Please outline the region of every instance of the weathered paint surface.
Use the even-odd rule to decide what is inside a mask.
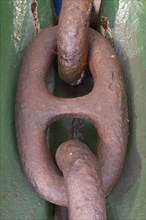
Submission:
[[[125,167],[122,175],[116,187],[107,199],[108,220],[146,220],[145,205],[145,189],[146,185],[145,172],[145,111],[146,107],[145,102],[145,75],[146,61],[145,49],[146,35],[145,31],[146,9],[145,0],[103,0],[102,14],[109,17],[110,26],[112,30],[116,48],[122,67],[127,88],[130,122],[129,142]],[[24,49],[35,34],[35,30],[33,18],[31,14],[30,7],[31,0],[2,0],[0,4],[1,45],[1,103],[1,164],[0,168],[1,172],[0,186],[1,192],[1,219],[4,220],[38,220],[53,219],[51,206],[40,198],[27,181],[23,174],[16,143],[14,120],[14,104],[17,79]],[[74,119],[62,119],[51,127],[49,133],[49,140],[54,155],[56,147],[64,141],[70,138],[78,139],[85,142],[88,146],[94,150],[96,139],[96,132],[92,125],[85,121]],[[69,94],[70,88],[66,86],[60,80],[56,74],[57,70],[56,66],[52,68],[52,76],[50,79],[49,89],[53,90],[54,94],[64,97],[81,96],[84,92],[82,87]],[[38,12],[41,28],[53,24],[53,19],[50,0],[39,0]],[[86,89],[90,90],[92,86],[92,80],[89,75],[87,78],[89,82],[88,87],[85,79]]]
[[[51,213],[49,204],[39,197],[39,196],[28,182],[23,173],[17,148],[15,135],[14,112],[14,108],[16,85],[22,58],[23,51],[35,34],[34,21],[30,10],[31,0],[2,0],[0,4],[1,13],[0,11],[1,37],[1,81],[1,121],[1,158],[0,160],[1,164],[0,168],[1,172],[0,184],[1,196],[1,202],[0,206],[1,210],[0,215],[2,220],[33,220],[48,219],[49,214],[51,220]],[[53,19],[50,1],[48,0],[40,4],[40,12],[43,17],[43,11],[45,15],[41,21],[40,19],[41,27],[52,25]],[[47,13],[49,16],[45,17]]]
[[[116,220],[133,220],[137,219],[142,220],[146,219],[146,205],[145,190],[146,186],[145,165],[145,132],[146,128],[145,117],[146,102],[145,97],[145,88],[146,86],[145,81],[146,53],[145,55],[146,41],[145,23],[146,19],[146,7],[145,0],[120,0],[118,1],[114,0],[108,1],[104,0],[103,14],[109,17],[115,43],[115,47],[117,51],[123,71],[127,89],[130,125],[129,140],[128,148],[125,166],[123,173],[117,185],[113,191],[108,197],[108,204],[107,206],[109,215],[109,219]],[[113,12],[113,8],[116,10]]]

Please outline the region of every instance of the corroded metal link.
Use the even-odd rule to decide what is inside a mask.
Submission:
[[[64,0],[63,0],[59,20],[57,38],[58,61],[58,68],[60,77],[67,83],[72,84],[76,84],[80,82],[83,75],[84,75],[84,71],[87,64],[88,46],[89,28],[89,24],[91,12],[93,4],[93,0],[76,1]]]
[[[101,169],[104,191],[106,193],[112,189],[120,175],[124,162],[128,133],[128,119],[126,97],[124,85],[121,73],[116,55],[113,49],[103,37],[95,31],[90,29],[89,58],[89,66],[94,79],[94,86],[92,91],[87,95],[77,98],[71,98],[67,99],[63,98],[55,97],[48,92],[46,82],[47,74],[52,63],[56,48],[56,39],[57,27],[46,29],[39,33],[28,48],[25,55],[18,84],[16,103],[16,127],[19,149],[25,173],[37,191],[47,200],[53,203],[63,206],[68,206],[65,182],[53,161],[50,154],[49,148],[47,145],[45,131],[50,124],[59,117],[68,115],[89,120],[93,123],[97,130],[99,138],[97,145],[97,151],[96,156],[98,159]]]
[[[99,165],[96,158],[89,149],[86,145],[78,141],[70,140],[60,145],[57,151],[56,156],[56,160],[59,167],[62,170],[66,187],[68,200],[69,214],[69,219],[73,220],[82,219],[103,220],[107,219],[106,218],[105,197],[103,187],[101,174]]]
[[[96,14],[93,19],[97,19],[97,15],[99,11],[101,0],[91,0],[77,1],[63,0],[59,21],[57,37],[58,62],[59,76],[67,83],[72,84],[76,84],[80,83],[84,75],[84,71],[87,64],[88,47],[89,31],[89,27],[90,17],[92,10],[92,6],[94,6],[94,10]],[[98,21],[93,21],[96,22]]]

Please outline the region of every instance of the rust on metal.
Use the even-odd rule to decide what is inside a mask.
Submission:
[[[75,1],[63,0],[59,20],[57,38],[58,61],[58,68],[60,77],[67,83],[72,84],[77,84],[81,82],[82,76],[83,78],[85,68],[87,64],[88,47],[89,27],[90,16],[91,14],[93,4],[93,0]]]
[[[36,32],[37,34],[41,31],[40,26],[38,15],[38,10],[37,12],[38,6],[38,4],[36,0],[33,0],[31,4],[31,11],[34,19],[35,29],[36,27]]]
[[[61,206],[68,206],[68,195],[64,179],[59,170],[53,161],[50,152],[46,139],[46,131],[48,126],[55,120],[63,116],[70,116],[90,120],[94,125],[97,130],[99,138],[96,149],[96,157],[101,169],[101,173],[103,184],[104,194],[110,192],[118,179],[122,170],[124,162],[128,135],[128,122],[127,103],[124,83],[118,61],[114,50],[103,36],[93,30],[89,29],[89,56],[88,61],[90,69],[94,79],[94,86],[91,92],[84,96],[76,98],[63,98],[55,97],[48,92],[46,81],[47,74],[50,69],[55,53],[51,52],[56,50],[56,36],[58,29],[56,26],[51,28],[45,29],[38,34],[29,46],[25,54],[20,74],[17,91],[16,102],[16,130],[19,149],[24,170],[29,180],[42,197],[48,201]]]
[[[100,19],[100,31],[103,36],[108,39],[108,41],[112,44],[110,45],[114,45],[114,41],[112,31],[109,24],[109,18],[104,16],[101,16]]]
[[[100,169],[98,162],[96,158],[89,149],[86,145],[81,142],[73,140],[70,140],[60,145],[57,151],[56,156],[56,160],[58,165],[60,169],[63,173],[65,185],[66,186],[68,202],[69,212],[69,219],[73,220],[82,219],[105,220],[106,218],[105,198],[102,181]]]

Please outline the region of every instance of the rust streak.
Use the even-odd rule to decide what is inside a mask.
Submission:
[[[38,10],[37,12],[38,6],[38,4],[36,0],[33,0],[31,4],[31,10],[34,20],[36,31],[37,34],[41,31],[40,26],[38,15]]]

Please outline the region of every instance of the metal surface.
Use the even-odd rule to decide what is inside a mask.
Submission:
[[[71,99],[65,99],[53,96],[48,92],[46,84],[47,73],[49,70],[55,53],[56,45],[56,37],[57,27],[53,27],[44,30],[32,41],[25,54],[19,78],[16,100],[16,126],[18,145],[25,173],[37,191],[47,200],[51,202],[62,206],[67,205],[66,192],[64,182],[51,158],[50,152],[48,149],[45,136],[45,132],[47,128],[53,121],[62,116],[71,116],[83,118],[90,120],[94,125],[98,132],[99,137],[96,149],[96,156],[100,163],[105,194],[112,189],[120,175],[124,162],[128,133],[128,124],[127,103],[124,84],[116,55],[113,49],[104,37],[103,37],[94,30],[90,29],[89,64],[94,80],[94,86],[92,90],[89,94],[82,97]]]
[[[60,77],[67,83],[72,84],[76,84],[80,83],[83,77],[85,69],[87,63],[88,47],[89,25],[90,17],[92,9],[93,4],[93,0],[77,1],[73,1],[63,0],[63,1],[59,18],[59,20],[57,38],[58,65],[58,69]]]
[[[121,177],[117,185],[107,199],[108,219],[117,220],[117,219],[121,220],[142,219],[142,220],[146,219],[146,210],[145,203],[146,205],[145,193],[146,183],[145,172],[146,174],[145,155],[146,142],[145,135],[146,126],[145,113],[146,105],[143,101],[145,98],[145,86],[146,76],[145,72],[146,64],[146,55],[145,51],[146,45],[146,34],[145,30],[146,22],[146,9],[145,0],[122,0],[118,1],[104,1],[103,14],[110,18],[109,23],[113,33],[114,43],[121,65],[126,85],[126,89],[128,96],[128,104],[130,125],[128,147],[125,166]]]
[[[0,219],[5,220],[38,220],[51,218],[52,212],[52,207],[39,196],[33,189],[24,176],[17,148],[15,133],[14,110],[16,90],[16,87],[24,50],[35,35],[35,29],[33,17],[31,13],[31,0],[17,0],[13,1],[9,0],[2,0],[0,3],[0,19],[1,31],[0,44],[1,48],[0,53],[0,64],[1,68],[0,75],[0,83],[1,95],[0,99],[1,117],[1,124],[0,159]],[[41,14],[46,16],[41,19],[41,28],[53,24],[53,18],[50,1],[45,1],[41,4],[42,0],[41,0],[39,6],[40,15]],[[46,14],[46,8],[48,8],[47,15]]]
[[[70,140],[60,145],[56,153],[56,160],[59,167],[63,174],[67,192],[68,203],[69,213],[69,219],[72,220],[83,219],[106,220],[106,211],[105,198],[102,181],[99,163],[94,155],[84,143],[74,140]]]
[[[58,71],[60,76],[66,83],[73,84],[79,84],[82,80],[84,76],[84,72],[87,64],[88,48],[89,25],[93,5],[94,3],[94,10],[95,12],[93,17],[92,15],[92,25],[96,26],[97,24],[100,5],[101,1],[99,0],[94,0],[75,1],[63,0],[60,14],[59,18],[57,38],[57,42],[58,64]]]
[[[145,96],[145,53],[145,9],[145,0],[125,0],[123,1],[113,0],[111,1],[103,1],[103,15],[109,17],[109,23],[114,35],[115,44],[122,67],[127,88],[130,120],[130,128],[128,150],[123,174],[113,192],[108,197],[107,203],[108,219],[117,220],[146,219],[145,210],[145,141],[145,104],[144,100]],[[28,220],[53,219],[51,210],[46,202],[39,197],[25,179],[23,175],[17,150],[13,114],[17,76],[19,72],[19,67],[21,63],[22,52],[34,34],[33,20],[29,9],[30,1],[21,1],[17,0],[17,11],[20,12],[20,16],[16,15],[16,8],[15,1],[1,1],[1,50],[1,143],[1,165],[0,169],[1,173],[1,206],[1,219],[11,220],[22,219]],[[68,120],[65,118],[53,124],[49,132],[50,146],[53,153],[59,144],[73,136],[87,143],[90,147],[94,146],[95,135],[91,126],[87,121],[83,121],[82,126],[82,134],[78,128],[78,135],[72,133],[74,123],[77,127],[81,120],[73,119]],[[51,16],[51,11],[49,5],[49,0],[40,1],[38,9],[42,28],[52,23]],[[66,90],[62,87],[62,83],[55,72],[56,68],[53,67],[53,72],[49,74],[55,77],[50,83],[50,87],[57,96],[68,97],[69,95]],[[76,95],[79,97],[80,93],[77,86]],[[13,24],[19,18],[18,26]],[[85,82],[86,88],[89,84]],[[18,40],[16,42],[16,35]],[[92,82],[89,78],[90,84]]]

